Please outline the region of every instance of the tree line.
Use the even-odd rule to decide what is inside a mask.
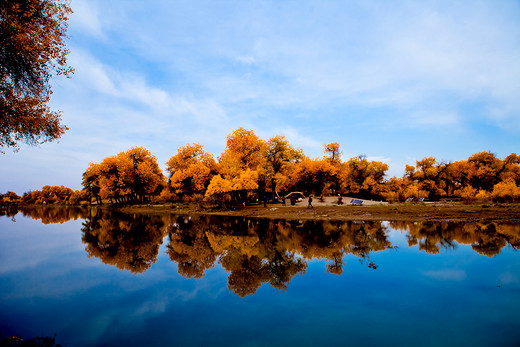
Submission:
[[[432,156],[415,161],[415,165],[406,165],[403,177],[385,178],[389,165],[380,161],[369,160],[363,154],[343,161],[339,143],[333,142],[323,146],[324,153],[323,157],[311,158],[305,155],[302,149],[294,148],[284,136],[276,135],[265,141],[258,137],[252,130],[238,128],[226,137],[226,149],[216,158],[199,143],[187,144],[178,148],[176,153],[166,162],[166,176],[160,168],[156,157],[143,147],[135,147],[104,159],[99,163],[90,163],[83,175],[81,192],[64,187],[45,186],[41,191],[26,192],[22,198],[11,192],[0,196],[3,201],[18,201],[38,204],[117,203],[115,204],[186,202],[209,200],[224,204],[245,204],[250,202],[279,196],[295,191],[308,195],[320,196],[341,194],[364,199],[373,199],[394,202],[451,199],[459,199],[465,202],[520,202],[520,157],[514,152],[502,160],[492,153],[485,151],[473,154],[466,160],[451,162],[438,161]]]

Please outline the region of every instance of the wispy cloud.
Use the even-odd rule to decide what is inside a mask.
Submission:
[[[63,120],[71,128],[58,146],[46,145],[47,155],[60,157],[60,151],[77,151],[76,163],[67,163],[67,167],[85,167],[86,158],[96,160],[133,145],[145,145],[164,162],[181,146],[189,142],[200,142],[217,155],[223,150],[226,135],[240,126],[251,128],[264,139],[283,133],[295,147],[302,147],[308,156],[322,156],[322,144],[339,141],[344,152],[382,158],[392,166],[403,166],[407,159],[431,155],[448,160],[457,160],[484,149],[507,154],[519,147],[520,117],[520,5],[517,1],[402,1],[383,3],[379,1],[222,2],[199,2],[74,0],[69,30],[70,61],[77,71],[71,80],[56,80],[51,106],[63,111]],[[34,159],[39,162],[35,151],[25,149],[17,154],[19,160],[9,159],[4,166],[16,165]],[[19,180],[17,175],[5,172],[0,190]],[[402,168],[391,168],[389,172],[398,173]]]
[[[103,35],[102,28],[99,16],[98,8],[95,2],[91,1],[83,0],[74,0],[71,5],[73,12],[70,19],[70,25],[76,29],[78,33],[87,34],[100,39]]]

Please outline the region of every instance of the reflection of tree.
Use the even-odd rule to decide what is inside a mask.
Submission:
[[[24,216],[28,216],[35,220],[40,220],[44,224],[48,224],[63,223],[72,220],[76,220],[79,218],[83,219],[88,218],[91,212],[88,208],[72,207],[56,207],[51,206],[47,207],[42,207],[24,208],[22,212]]]
[[[167,253],[172,261],[178,262],[178,270],[181,275],[190,278],[200,278],[204,276],[206,270],[213,267],[217,257],[217,255],[211,247],[205,234],[205,229],[208,225],[198,220],[196,224],[189,217],[177,217],[175,222],[169,225],[168,232],[170,242],[167,247]]]
[[[330,261],[327,267],[327,272],[340,275],[343,271],[344,255],[351,254],[357,257],[362,261],[370,262],[369,256],[371,252],[384,250],[391,245],[387,238],[385,227],[379,221],[361,222],[351,222],[329,221],[325,222],[313,221],[306,221],[301,223],[295,222],[291,222],[291,226],[294,231],[285,231],[291,243],[290,248],[300,254],[306,259],[324,259]]]
[[[370,257],[375,252],[393,248],[387,236],[387,227],[380,222],[300,221],[280,221],[263,219],[227,218],[207,216],[176,216],[158,217],[120,214],[104,215],[100,211],[85,220],[82,238],[89,256],[97,256],[104,262],[135,273],[145,271],[156,261],[163,234],[168,234],[167,254],[171,260],[177,262],[179,275],[189,278],[202,278],[218,261],[228,273],[228,288],[241,297],[253,294],[266,282],[278,290],[286,290],[293,277],[306,273],[308,261],[318,259],[327,261],[325,272],[340,275],[344,270],[346,257],[351,254],[372,269],[379,267]],[[447,223],[423,222],[419,223],[391,222],[390,226],[395,229],[406,230],[409,245],[418,245],[420,250],[433,254],[439,253],[441,249],[453,249],[460,243],[470,245],[476,252],[490,256],[498,254],[502,248],[508,244],[515,248],[520,244],[520,226],[489,223]]]
[[[296,222],[244,219],[240,218],[218,219],[211,217],[196,216],[198,217],[177,217],[168,228],[170,241],[167,252],[171,259],[179,263],[179,273],[185,277],[200,278],[218,260],[225,270],[229,272],[228,288],[241,296],[253,294],[265,282],[280,290],[286,290],[290,281],[298,274],[304,274],[307,267],[307,260],[318,259],[328,260],[332,263],[327,265],[327,272],[341,274],[343,270],[343,257],[347,254],[352,254],[369,263],[369,252],[387,249],[390,244],[386,236],[386,232],[380,222],[358,223],[346,222],[318,222],[312,221]],[[377,267],[370,263],[370,267]]]
[[[266,269],[262,263],[262,259],[257,256],[248,257],[247,255],[242,255],[237,252],[230,252],[221,258],[221,263],[224,268],[230,272],[228,279],[228,288],[240,296],[243,297],[247,295],[254,294],[263,282],[267,282],[269,279]]]
[[[399,230],[406,230],[409,245],[419,245],[419,249],[436,255],[442,249],[454,249],[457,243],[471,245],[474,250],[480,254],[491,256],[499,254],[502,248],[509,244],[514,248],[520,247],[520,225],[511,225],[492,223],[450,222],[418,222],[414,223],[406,222],[390,222],[392,227]]]
[[[148,269],[157,259],[159,248],[163,238],[163,228],[164,222],[158,217],[143,215],[129,215],[117,213],[103,216],[101,212],[85,220],[82,227],[83,235],[82,240],[86,245],[86,251],[90,257],[99,257],[105,264],[114,265],[123,270],[127,270],[133,273],[141,273]]]
[[[481,254],[489,256],[493,256],[499,254],[502,248],[506,246],[507,244],[506,238],[497,231],[497,227],[495,224],[491,224],[485,225],[477,224],[476,227],[477,233],[475,233],[474,243],[472,244],[472,248],[477,252]]]

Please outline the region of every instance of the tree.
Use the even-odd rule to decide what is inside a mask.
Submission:
[[[192,144],[188,144],[179,148],[177,154],[171,157],[167,163],[167,170],[170,174],[170,184],[175,193],[185,195],[190,197],[194,194],[198,194],[202,195],[209,184],[212,178],[217,172],[217,164],[214,159],[212,154],[205,152],[203,146],[197,142]]]
[[[69,52],[65,47],[64,39],[66,34],[68,16],[72,11],[67,0],[2,0],[0,6],[0,147],[17,147],[20,141],[29,144],[38,144],[59,139],[68,128],[60,123],[61,117],[59,112],[52,111],[47,105],[52,93],[50,79],[55,76],[61,75],[70,76],[74,70],[67,65],[66,57]]]
[[[232,189],[232,185],[231,181],[225,179],[219,174],[217,175],[216,175],[212,178],[210,183],[205,194],[207,196],[217,196],[221,199],[223,199],[223,196],[227,193],[229,193]]]
[[[340,146],[338,142],[333,142],[322,146],[324,147],[324,152],[330,157],[328,157],[331,161],[336,162],[340,162],[340,158],[343,153],[340,150]]]
[[[417,183],[419,190],[425,192],[426,196],[420,196],[423,197],[427,197],[430,199],[435,199],[439,197],[447,195],[447,192],[450,180],[447,172],[450,164],[442,163],[438,163],[435,158],[435,157],[431,156],[416,161],[416,166],[406,165],[405,172],[405,177],[412,182]],[[420,198],[414,194],[413,194],[416,198]]]
[[[313,193],[318,196],[322,195],[324,191],[327,192],[330,186],[331,182],[334,182],[338,172],[337,168],[331,164],[329,160],[321,158],[314,159],[308,158],[304,158],[300,162],[296,163],[294,169],[291,174],[291,186],[303,192],[308,195]]]
[[[491,191],[494,185],[498,183],[498,175],[504,168],[504,163],[492,153],[483,151],[472,155],[467,159],[470,166],[468,177],[469,181],[473,188],[486,190],[487,191]]]
[[[346,164],[348,172],[346,181],[343,184],[345,190],[352,193],[368,197],[379,196],[382,192],[382,188],[383,180],[389,167],[386,163],[375,161],[368,161],[364,155],[362,155],[351,158]]]
[[[220,187],[227,188],[231,184],[231,196],[234,202],[246,202],[248,191],[255,190],[264,191],[266,177],[264,168],[266,159],[262,155],[265,151],[265,142],[258,137],[252,130],[248,130],[240,127],[227,136],[226,147],[219,159],[220,169],[223,181],[214,177],[215,181],[211,180],[206,196],[214,195],[211,192],[225,193],[226,191],[220,188],[215,190],[215,188]]]
[[[289,165],[302,159],[303,155],[301,149],[294,149],[285,138],[283,135],[277,135],[268,140],[265,148],[266,148],[265,156],[267,161],[266,174],[268,181],[270,181],[272,191],[275,192],[279,182],[283,182],[288,180],[286,170]]]
[[[240,127],[227,136],[226,148],[223,154],[222,152],[221,161],[228,159],[233,162],[237,161],[237,166],[241,171],[247,168],[256,169],[262,159],[260,154],[262,149],[265,144],[253,131]]]
[[[89,166],[82,176],[82,182],[83,190],[88,194],[89,198],[89,204],[93,203],[92,202],[92,197],[96,197],[96,204],[101,204],[102,203],[100,195],[99,196],[100,190],[99,176],[100,174],[100,165],[95,163],[90,162]]]
[[[157,162],[156,156],[152,155],[151,152],[144,147],[133,147],[125,152],[125,156],[131,165],[130,180],[129,184],[132,192],[143,203],[148,195],[149,200],[151,200],[151,196],[159,194],[165,180],[164,176]]]
[[[496,184],[493,188],[492,195],[493,200],[500,202],[515,202],[520,200],[520,187],[517,186],[515,182],[511,177],[506,180]]]
[[[100,164],[91,163],[83,175],[83,190],[90,195],[96,197],[98,204],[101,203],[101,199],[110,199],[118,203],[137,201],[144,202],[159,194],[164,185],[164,177],[157,163],[157,158],[150,153],[145,147],[134,147],[124,152],[120,152],[119,154],[105,158]]]
[[[340,146],[338,142],[334,142],[327,144],[323,145],[323,148],[326,155],[325,159],[329,161],[329,163],[337,168],[339,174],[332,176],[331,186],[331,190],[334,195],[340,188],[340,182],[347,170],[344,169],[344,165],[341,161],[341,156],[344,152],[340,151]]]

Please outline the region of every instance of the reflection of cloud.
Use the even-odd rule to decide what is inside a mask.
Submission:
[[[499,277],[502,284],[520,283],[520,280],[517,275],[514,274],[510,272],[501,273]]]
[[[461,270],[444,269],[442,270],[437,270],[427,271],[423,273],[426,276],[437,280],[444,281],[460,281],[464,280],[467,276],[466,272]]]

